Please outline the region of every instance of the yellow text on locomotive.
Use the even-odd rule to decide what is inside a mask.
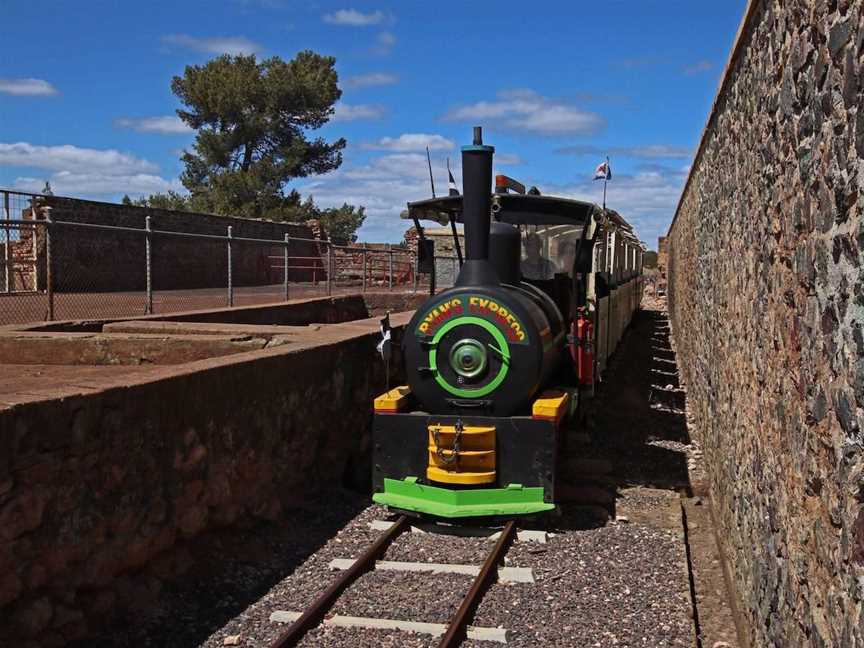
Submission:
[[[453,298],[438,305],[434,308],[425,316],[418,329],[422,334],[431,334],[444,322],[452,317],[462,314],[463,310],[462,305],[462,300],[459,298]]]
[[[523,341],[526,335],[524,331],[521,323],[513,314],[493,300],[479,297],[469,297],[469,310],[470,312],[482,315],[492,314],[504,328],[507,335],[515,340]]]

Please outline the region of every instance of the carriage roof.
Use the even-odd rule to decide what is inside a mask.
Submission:
[[[614,210],[603,208],[594,203],[572,199],[545,195],[502,193],[493,193],[492,198],[492,207],[495,219],[514,225],[568,225],[574,227],[584,227],[594,219],[598,222],[622,232],[625,237],[638,243],[631,226]],[[427,199],[408,203],[408,209],[402,212],[401,218],[433,221],[445,226],[451,222],[451,218],[457,223],[462,223],[462,195]]]

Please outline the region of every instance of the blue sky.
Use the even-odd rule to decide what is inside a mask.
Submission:
[[[0,40],[0,186],[39,191],[49,179],[55,193],[110,201],[179,187],[179,153],[194,140],[173,113],[180,106],[169,88],[171,77],[224,52],[290,58],[304,48],[335,56],[343,95],[334,119],[320,131],[324,137],[348,139],[342,168],[325,176],[295,180],[290,184],[325,206],[347,202],[366,205],[368,216],[360,237],[369,241],[400,240],[406,224],[397,217],[405,202],[430,196],[424,146],[430,146],[438,191],[446,189],[445,159],[449,157],[459,180],[459,145],[469,142],[472,125],[484,125],[486,142],[496,146],[496,169],[549,193],[600,201],[603,183],[590,181],[593,168],[609,153],[614,176],[608,187],[608,205],[621,211],[652,249],[668,226],[746,2],[742,0],[712,2],[661,0],[539,2],[301,2],[294,0],[212,0],[208,2],[139,2],[10,0],[4,4],[5,35]]]

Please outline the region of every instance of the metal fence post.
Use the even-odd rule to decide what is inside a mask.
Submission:
[[[363,264],[362,269],[363,276],[362,277],[362,289],[364,293],[367,288],[368,260],[367,262],[368,247],[364,244],[363,248],[362,263]]]
[[[233,307],[234,303],[233,286],[233,278],[232,274],[233,270],[232,257],[232,244],[233,230],[232,226],[228,226],[227,229],[227,301],[229,307]]]
[[[10,275],[10,249],[11,237],[9,225],[10,216],[9,197],[9,193],[4,191],[4,218],[6,221],[4,247],[4,276],[5,292],[8,293],[11,291]]]
[[[284,297],[287,302],[289,299],[289,249],[290,237],[287,232],[284,236]]]
[[[333,253],[332,243],[328,240],[326,243],[327,247],[327,268],[326,272],[327,290],[327,294],[329,297],[332,293],[332,281],[333,259],[334,254]]]
[[[388,243],[388,289],[392,291],[393,287],[393,251]]]
[[[36,208],[36,204],[35,200],[31,202],[31,212],[33,219],[31,242],[31,256],[33,272],[32,273],[32,288],[33,292],[38,292],[38,273],[39,269],[38,258],[38,227],[36,223],[37,219]]]
[[[151,218],[148,214],[145,218],[145,267],[146,289],[146,295],[145,314],[153,314],[152,275],[152,233]]]
[[[45,244],[46,266],[46,293],[48,304],[48,321],[54,321],[54,295],[53,286],[54,276],[52,266],[52,254],[51,250],[52,234],[52,220],[49,207],[46,217],[45,234],[46,240]],[[36,233],[34,229],[34,237]]]

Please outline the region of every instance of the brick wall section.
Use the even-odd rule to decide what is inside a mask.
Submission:
[[[55,272],[55,291],[139,291],[145,288],[145,245],[143,235],[58,226],[52,242],[52,256]],[[175,232],[187,232],[225,236],[229,225],[233,228],[233,236],[281,241],[285,235],[307,239],[315,238],[309,226],[130,206],[58,197],[41,197],[40,205],[50,206],[53,220],[145,229],[145,217],[150,216],[152,229]],[[152,281],[155,290],[221,287],[226,284],[227,270],[226,242],[163,236],[154,236],[152,250]],[[236,243],[233,252],[234,285],[266,285],[283,282],[282,265],[283,246]],[[318,244],[294,240],[288,251],[293,258],[288,265],[293,267],[289,279],[293,281],[310,281],[314,271],[319,280],[326,278]]]
[[[352,282],[359,285],[363,282],[364,259],[365,255],[366,285],[376,287],[389,286],[390,260],[392,255],[393,286],[405,286],[414,285],[415,247],[404,247],[382,243],[353,243],[335,248],[333,254],[334,281],[343,285]]]
[[[176,576],[173,548],[207,531],[262,518],[275,519],[284,508],[301,504],[307,495],[341,482],[345,474],[370,474],[362,459],[369,456],[372,397],[384,388],[384,371],[376,346],[379,336],[377,318],[332,326],[310,334],[310,342],[170,367],[156,367],[132,381],[108,377],[98,390],[90,378],[85,392],[58,398],[33,397],[33,401],[0,410],[0,646],[52,646],[90,635],[117,609],[142,609],[164,581]],[[393,317],[396,338],[410,313]],[[397,361],[391,369],[395,380],[402,372]]]
[[[751,2],[669,234],[670,312],[698,439],[703,445],[723,538],[757,646],[850,646],[864,643],[864,451],[864,333],[864,280],[862,276],[864,161],[864,100],[861,83],[864,32],[862,2],[803,0],[795,2]]]

